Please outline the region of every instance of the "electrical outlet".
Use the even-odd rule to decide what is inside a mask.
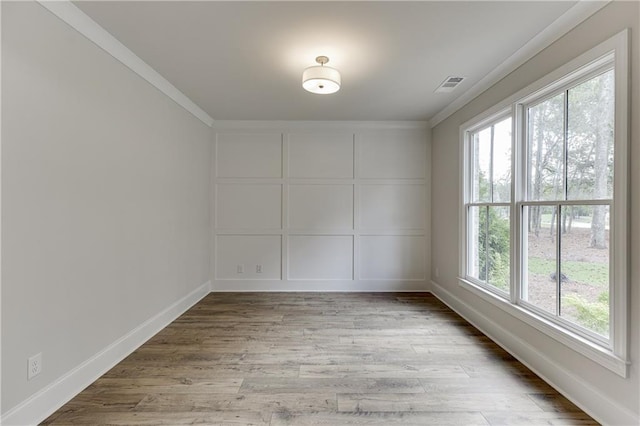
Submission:
[[[439,269],[437,266],[435,269],[435,276],[436,278],[439,277],[440,273],[439,274]]]
[[[262,265],[258,264],[257,266],[256,264],[256,273],[262,273]]]
[[[30,380],[42,372],[42,353],[33,356],[28,359],[28,380]]]

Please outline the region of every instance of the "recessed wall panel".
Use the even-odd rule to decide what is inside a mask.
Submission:
[[[218,177],[255,178],[282,178],[282,137],[281,133],[229,134],[217,134],[216,169]]]
[[[424,267],[425,257],[424,236],[386,236],[376,235],[374,236],[360,236],[360,270],[362,279],[382,280],[391,279],[414,280],[421,280],[425,278]]]
[[[254,279],[258,280],[273,279],[281,279],[281,235],[218,235],[216,239],[216,278],[229,280],[234,279],[241,280]]]
[[[294,229],[352,230],[353,226],[353,185],[321,185],[289,185],[289,228]]]
[[[295,178],[353,178],[353,133],[334,133],[318,132],[316,133],[293,133],[289,135],[289,176]]]
[[[325,287],[333,289],[396,289],[422,286],[429,271],[427,239],[428,235],[429,163],[428,133],[421,127],[394,123],[387,125],[377,123],[352,126],[344,123],[328,124],[271,124],[259,128],[254,123],[247,127],[230,122],[230,127],[217,134],[216,164],[218,168],[213,181],[215,225],[214,274],[220,289],[305,289],[320,291]],[[255,272],[258,264],[262,272]]]
[[[360,176],[364,178],[424,178],[426,167],[426,139],[423,131],[415,130],[378,130],[363,132],[361,136],[360,148],[361,152]]]
[[[226,229],[280,229],[282,224],[281,216],[282,194],[282,186],[278,184],[217,184],[216,202],[216,227]]]
[[[353,276],[353,236],[330,236],[324,235],[318,236],[296,235],[289,237],[289,279],[304,280],[351,280]]]
[[[360,224],[362,229],[394,230],[407,229],[423,229],[425,225],[425,185],[408,185],[394,184],[392,185],[362,185],[360,191]]]

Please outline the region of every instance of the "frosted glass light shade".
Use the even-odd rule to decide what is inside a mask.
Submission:
[[[337,92],[340,88],[341,82],[341,77],[339,71],[333,68],[325,66],[312,66],[304,70],[302,78],[302,85],[304,89],[310,92],[318,94],[329,94]]]

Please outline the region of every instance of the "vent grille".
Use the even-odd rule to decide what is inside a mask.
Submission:
[[[444,93],[453,91],[464,79],[464,77],[460,77],[448,76],[444,81],[434,92],[437,93]]]

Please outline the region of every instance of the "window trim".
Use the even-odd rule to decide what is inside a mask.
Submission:
[[[627,378],[629,369],[628,336],[629,319],[628,300],[629,270],[628,266],[629,246],[628,230],[629,186],[629,146],[628,142],[629,128],[629,30],[626,29],[591,49],[460,126],[460,168],[462,175],[460,181],[459,234],[459,282],[462,287],[557,341],[621,376]],[[470,186],[468,139],[470,132],[491,124],[508,115],[512,116],[512,176],[526,164],[526,152],[520,148],[526,131],[523,121],[523,110],[529,102],[542,100],[545,94],[578,84],[580,80],[596,73],[612,58],[615,75],[615,113],[614,199],[611,205],[611,215],[612,227],[610,237],[611,327],[609,339],[610,346],[595,343],[595,339],[589,340],[585,335],[537,313],[518,304],[519,292],[519,283],[512,278],[510,295],[501,294],[466,277],[468,265],[467,252],[467,218],[466,211]],[[522,207],[518,195],[526,193],[526,181],[516,178],[512,187],[511,210],[511,277],[519,277],[521,264],[517,251],[524,237],[521,233],[518,210]],[[590,70],[576,80],[576,75],[583,73],[587,66]]]
[[[504,109],[489,116],[477,123],[473,126],[465,129],[463,137],[465,138],[463,145],[465,152],[465,171],[471,170],[470,159],[470,152],[472,148],[471,138],[473,134],[486,128],[494,125],[508,118],[512,118],[512,135],[513,133],[513,116],[510,109]],[[465,175],[465,190],[462,203],[465,213],[463,211],[465,231],[465,236],[470,225],[470,219],[466,214],[466,209],[471,206],[482,207],[492,206],[499,207],[509,207],[510,233],[513,231],[513,223],[514,218],[512,205],[512,201],[506,202],[482,201],[473,201],[469,195],[472,193],[473,179],[472,172]],[[483,282],[467,275],[466,273],[470,267],[468,252],[465,246],[464,265],[465,279],[480,287],[501,297],[508,298],[510,294],[488,283]],[[514,139],[512,136],[511,150],[512,149],[511,175],[513,178],[513,157]],[[511,277],[513,277],[514,268],[511,261],[509,271]],[[513,200],[513,184],[509,200]],[[513,243],[510,246],[510,255],[512,255]],[[493,196],[493,188],[489,191]],[[491,178],[491,184],[493,187],[493,182]]]

